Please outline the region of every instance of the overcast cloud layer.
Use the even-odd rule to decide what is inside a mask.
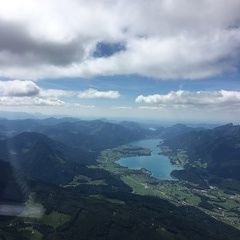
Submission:
[[[144,0],[118,0],[114,1],[104,0],[99,1],[93,0],[44,0],[40,1],[36,0],[17,1],[11,0],[6,1],[0,0],[0,75],[14,79],[36,79],[60,77],[72,77],[76,76],[89,77],[98,75],[135,74],[163,79],[195,79],[213,76],[227,72],[238,71],[239,67],[240,41],[240,1],[236,0],[204,0],[200,1],[196,0],[191,1],[185,0],[154,0],[150,1]],[[99,42],[112,43],[120,43],[124,46],[123,50],[109,56],[94,58],[94,52]]]

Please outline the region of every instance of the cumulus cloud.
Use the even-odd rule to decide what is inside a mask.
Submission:
[[[63,106],[65,103],[59,99],[51,99],[45,98],[47,99],[36,97],[20,97],[22,98],[16,97],[0,97],[0,105],[7,106]]]
[[[78,95],[79,98],[92,99],[97,99],[101,98],[110,99],[116,99],[120,97],[120,93],[117,91],[107,90],[109,91],[101,91],[94,89],[90,88],[90,89],[80,92]]]
[[[40,89],[34,82],[30,81],[23,81],[17,80],[13,80],[11,81],[0,81],[0,95],[3,96],[13,96],[17,97],[26,96],[31,96],[38,95],[40,91]]]
[[[26,68],[42,65],[48,65],[63,66],[75,61],[81,61],[84,54],[83,46],[78,39],[67,40],[63,42],[54,42],[50,40],[35,39],[30,33],[26,30],[25,25],[6,21],[0,20],[0,31],[1,35],[0,46],[0,64],[3,65],[20,66],[21,68],[28,67]]]
[[[73,91],[70,91],[58,89],[41,89],[39,92],[39,96],[45,98],[60,98],[69,97],[73,97],[77,95],[77,92]]]
[[[9,106],[29,106],[33,105],[38,106],[60,106],[64,105],[64,101],[60,100],[59,98],[63,96],[68,94],[61,90],[45,90],[41,88],[35,83],[32,81],[27,80],[23,81],[19,80],[12,80],[10,81],[0,81],[0,105]]]
[[[163,0],[133,0],[129,1],[125,0],[112,1],[104,0],[100,1],[92,0],[87,1],[81,0],[57,0],[47,1],[27,0],[25,4],[15,0],[1,1],[0,14],[0,75],[12,78],[26,78],[73,77],[77,76],[88,77],[99,75],[128,74],[136,74],[163,79],[192,79],[205,78],[226,72],[239,70],[240,38],[240,2],[236,0],[229,0],[227,4],[225,0],[211,1],[213,0],[195,1],[181,0],[177,1]],[[100,43],[107,47],[107,42],[111,47],[121,42],[124,47],[119,51],[113,51],[109,57],[109,54],[96,57],[94,55]]]
[[[177,106],[184,107],[210,107],[233,106],[240,105],[240,91],[227,91],[223,90],[215,91],[199,91],[193,92],[180,90],[178,91],[172,91],[167,94],[160,94],[146,95],[148,96],[141,95],[136,98],[135,102],[138,103],[148,104],[156,106],[165,107],[173,106],[173,107]]]
[[[164,39],[158,38],[144,38],[129,40],[127,47],[127,51],[116,54],[109,58],[93,59],[87,61],[78,68],[79,74],[89,76],[105,74],[105,75],[120,74],[138,74],[157,78],[168,79],[175,79],[182,78],[193,79],[204,78],[220,74],[229,71],[233,71],[237,69],[239,49],[240,45],[240,30],[232,30],[227,32],[225,31],[212,33],[208,36],[199,36],[197,41],[193,36],[175,36]]]
[[[69,105],[82,108],[94,108],[94,105],[85,105],[78,102],[79,98],[92,99],[98,99],[102,98],[111,99],[115,99],[120,97],[120,93],[117,91],[108,90],[110,91],[99,91],[95,89],[88,89],[84,91],[71,91],[59,89],[48,89],[40,88],[35,82],[29,81],[12,80],[10,81],[0,81],[0,105],[11,106],[17,106],[24,105],[28,106],[32,105],[39,106],[63,106],[63,105],[67,106]],[[72,99],[72,101],[64,101],[69,99]]]

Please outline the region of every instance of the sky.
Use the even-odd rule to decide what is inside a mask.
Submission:
[[[161,121],[182,122],[239,122],[240,114],[240,60],[240,1],[234,0],[210,0],[130,0],[87,0],[26,0],[22,1],[12,0],[0,1],[0,110],[11,111],[37,112],[50,115],[61,115],[96,118],[152,119]]]

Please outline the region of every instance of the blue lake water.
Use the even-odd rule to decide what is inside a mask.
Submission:
[[[161,151],[159,147],[160,139],[149,139],[145,140],[137,141],[131,143],[131,145],[147,148],[151,150],[151,155],[149,156],[142,156],[128,157],[122,158],[116,162],[122,166],[137,170],[143,168],[144,168],[150,171],[153,177],[155,177],[161,180],[173,180],[173,179],[170,174],[173,170],[177,170],[181,169],[181,168],[175,165],[171,164],[170,159],[166,156],[158,153]]]

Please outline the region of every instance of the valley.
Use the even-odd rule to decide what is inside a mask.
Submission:
[[[119,123],[112,123],[101,121],[87,121],[46,119],[42,120],[12,121],[0,120],[0,126],[2,130],[0,170],[1,200],[0,210],[4,210],[5,206],[13,212],[7,216],[0,215],[0,240],[22,240],[103,239],[139,239],[143,240],[147,238],[170,240],[198,239],[221,240],[238,240],[240,235],[239,226],[239,200],[238,180],[224,178],[209,173],[206,163],[193,160],[187,149],[174,149],[172,145],[165,145],[172,139],[176,139],[185,134],[191,134],[200,131],[195,128],[179,125],[157,129],[153,131],[136,123],[123,122]]]
[[[138,170],[133,170],[119,165],[119,159],[124,158],[131,160],[132,154],[127,152],[127,151],[123,153],[122,149],[126,149],[128,147],[125,146],[102,152],[98,160],[99,164],[98,166],[120,177],[122,181],[132,188],[133,193],[149,196],[153,196],[168,200],[177,206],[183,206],[187,205],[196,207],[213,217],[228,224],[240,229],[240,221],[239,217],[240,209],[240,194],[236,192],[228,192],[223,190],[220,186],[216,185],[199,186],[198,184],[195,184],[188,180],[163,180],[152,176],[152,172],[140,167]],[[182,154],[180,154],[180,160],[176,161],[179,157],[179,155],[171,158],[172,162],[179,165],[182,163]],[[141,154],[136,154],[137,157]],[[161,159],[156,160],[161,162]],[[186,158],[185,154],[183,158]]]

